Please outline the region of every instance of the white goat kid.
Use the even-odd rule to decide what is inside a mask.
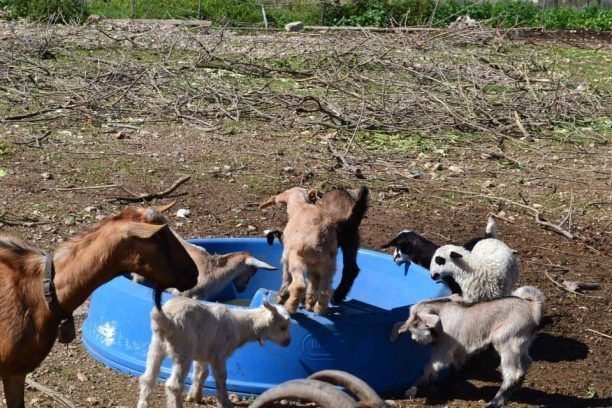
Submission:
[[[518,277],[519,271],[519,264],[514,251],[503,242],[497,239],[489,238],[478,242],[471,251],[457,245],[446,245],[437,249],[432,258],[430,272],[432,278],[437,279],[451,276],[461,288],[463,298],[469,302],[491,299],[509,295]]]
[[[281,306],[268,304],[265,300],[262,307],[254,309],[229,308],[218,304],[204,304],[189,298],[173,298],[163,306],[162,313],[154,308],[151,313],[152,340],[148,353],[146,370],[140,380],[140,393],[138,408],[147,408],[163,359],[168,355],[173,361],[172,373],[166,382],[167,408],[183,408],[182,391],[192,361],[195,361],[193,380],[187,399],[200,402],[203,383],[207,377],[209,363],[212,368],[216,386],[216,394],[219,405],[224,408],[233,407],[227,395],[226,382],[227,375],[226,361],[236,349],[248,342],[257,341],[262,345],[266,339],[286,348],[290,342],[290,314]]]

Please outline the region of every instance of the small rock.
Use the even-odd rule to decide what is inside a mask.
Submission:
[[[47,172],[45,172],[41,174],[42,178],[46,180],[50,180],[54,178],[52,174]]]
[[[297,22],[291,22],[286,24],[285,26],[285,30],[288,32],[298,32],[304,29],[304,23],[300,21],[295,21]]]
[[[151,174],[155,173],[155,170],[151,169],[148,169],[147,172],[147,174]]]
[[[236,403],[240,402],[240,398],[235,394],[231,394],[230,393],[229,398],[232,403]]]
[[[247,228],[248,231],[256,231],[257,229],[258,228],[252,225],[248,225]]]
[[[452,165],[448,167],[448,170],[453,173],[458,174],[464,173],[464,171],[461,167],[453,165]]]
[[[99,221],[100,221],[106,218],[106,215],[102,214],[97,214],[99,215],[96,215],[95,219]]]
[[[82,372],[79,369],[77,372],[77,379],[82,382],[88,381],[88,379],[86,375]]]
[[[94,212],[96,211],[96,207],[94,206],[89,206],[84,208],[84,211],[89,213]]]
[[[543,207],[543,205],[541,204],[533,204],[532,207],[538,209]]]
[[[64,224],[68,226],[72,226],[76,224],[76,221],[74,217],[70,216],[71,217],[67,217],[64,221]]]
[[[229,180],[229,183],[235,183],[236,181],[236,180],[232,178],[232,179]]]
[[[214,166],[216,167],[212,167],[209,171],[211,173],[219,173],[220,171],[220,167]]]
[[[288,173],[294,173],[295,171],[295,169],[293,167],[289,166],[283,168],[283,172]]]
[[[434,171],[438,171],[443,170],[443,165],[441,163],[437,162],[438,163],[434,163],[431,165],[431,169]]]
[[[483,187],[488,188],[494,187],[495,186],[495,182],[493,180],[489,179],[483,183]]]
[[[232,170],[232,167],[229,165],[224,165],[223,168],[224,171],[228,172]]]
[[[126,139],[127,136],[125,132],[121,131],[118,131],[114,136],[117,140],[121,140]]]
[[[176,217],[183,218],[187,219],[186,218],[190,217],[191,213],[190,210],[182,208],[178,210],[176,214]]]
[[[420,179],[423,177],[424,173],[421,171],[417,169],[413,170],[410,170],[409,175],[410,178],[416,179]]]
[[[101,402],[95,397],[87,397],[86,400],[88,403],[95,406],[99,404]]]

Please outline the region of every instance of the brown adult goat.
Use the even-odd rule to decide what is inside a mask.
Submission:
[[[195,286],[198,274],[196,265],[178,240],[166,225],[133,221],[145,209],[129,208],[119,214],[104,220],[100,224],[60,245],[52,258],[56,273],[53,281],[55,288],[55,304],[64,315],[69,315],[90,296],[96,288],[125,271],[132,271],[140,274],[158,285],[158,290],[170,287],[185,290]],[[0,376],[3,382],[7,408],[24,408],[24,387],[26,375],[37,367],[49,353],[58,335],[58,326],[61,319],[52,302],[48,302],[44,292],[45,267],[46,255],[42,250],[32,247],[20,240],[9,236],[0,236],[0,330]]]

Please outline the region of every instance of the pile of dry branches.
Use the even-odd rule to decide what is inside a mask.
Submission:
[[[203,130],[216,129],[222,121],[265,121],[280,126],[318,129],[331,128],[353,132],[357,130],[435,136],[444,132],[477,133],[495,138],[514,136],[529,138],[533,129],[577,122],[602,114],[609,96],[580,86],[570,78],[557,75],[551,62],[536,49],[514,44],[490,29],[384,34],[366,32],[336,33],[290,36],[281,34],[244,36],[225,30],[205,31],[151,24],[123,26],[102,22],[88,27],[47,27],[3,24],[0,34],[4,45],[0,51],[0,122],[55,122],[100,125],[120,124],[138,126],[146,122],[178,120]]]

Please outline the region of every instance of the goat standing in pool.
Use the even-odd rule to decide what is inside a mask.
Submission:
[[[360,244],[360,235],[359,228],[368,206],[368,198],[369,190],[365,187],[361,187],[355,197],[348,191],[341,189],[335,189],[323,193],[311,194],[310,199],[313,204],[318,204],[325,210],[335,223],[338,246],[342,251],[343,261],[342,278],[332,297],[332,304],[340,304],[346,297],[359,273],[359,268],[357,262],[357,255]],[[270,245],[276,236],[282,244],[282,232],[278,230],[267,230],[265,234]]]
[[[72,312],[89,297],[96,288],[127,270],[137,272],[156,284],[159,290],[170,287],[175,287],[186,290],[195,285],[197,277],[196,265],[166,225],[159,225],[130,221],[137,209],[130,208],[113,217],[109,217],[97,226],[82,234],[71,238],[59,246],[54,255],[48,254],[15,238],[0,236],[0,333],[0,374],[4,387],[4,394],[8,408],[24,408],[24,387],[26,375],[37,367],[49,353],[58,335],[58,324],[71,316]],[[44,290],[45,279],[48,286]]]
[[[279,292],[279,303],[283,304],[291,314],[295,312],[303,300],[306,309],[321,314],[327,311],[332,292],[332,280],[336,270],[336,259],[338,247],[334,221],[321,206],[311,204],[311,194],[317,194],[316,190],[309,190],[302,188],[294,187],[268,199],[259,208],[264,208],[275,205],[285,205],[287,209],[288,221],[283,232],[283,250],[282,261],[284,266],[282,282]]]
[[[224,408],[233,407],[227,395],[226,382],[227,377],[226,362],[233,352],[247,342],[259,341],[262,346],[267,339],[286,348],[290,342],[290,316],[282,306],[268,304],[264,299],[263,306],[256,309],[229,308],[218,304],[203,304],[190,298],[173,298],[166,303],[161,310],[153,309],[151,313],[151,326],[153,334],[147,357],[147,368],[140,380],[140,395],[137,408],[149,408],[149,400],[164,358],[168,355],[173,359],[172,373],[165,385],[168,408],[179,408],[183,406],[182,393],[191,362],[195,361],[193,381],[187,399],[199,402],[201,398],[202,386],[208,374],[208,364],[212,367],[219,405]]]

